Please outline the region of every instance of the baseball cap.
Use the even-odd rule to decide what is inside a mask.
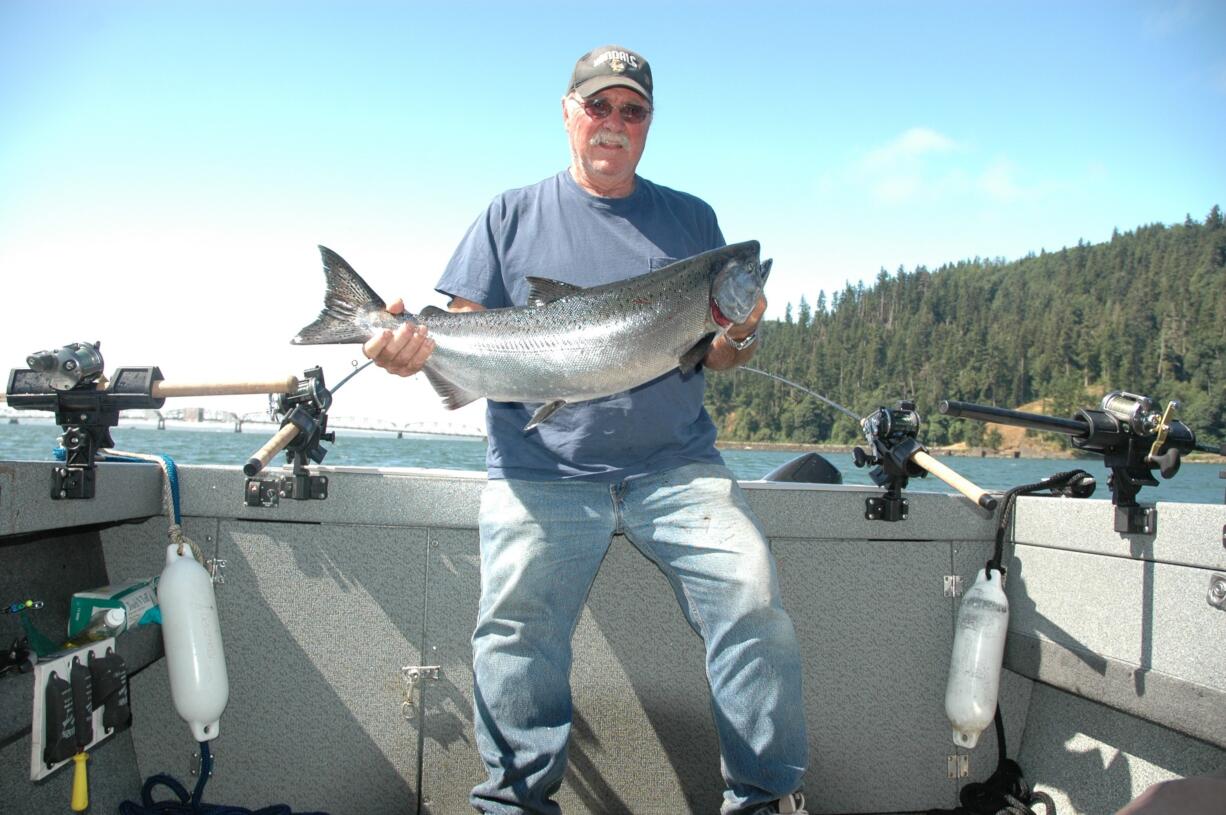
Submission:
[[[585,98],[610,87],[626,87],[639,93],[652,103],[652,80],[651,69],[645,58],[633,51],[617,45],[607,45],[593,49],[578,60],[574,68],[567,93],[574,91]]]

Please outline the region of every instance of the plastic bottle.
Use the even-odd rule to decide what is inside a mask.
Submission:
[[[177,712],[189,726],[198,742],[210,741],[218,735],[220,717],[228,701],[228,681],[214,591],[210,575],[195,559],[188,549],[181,556],[175,543],[167,548],[166,564],[158,585],[158,598],[161,609],[163,638],[172,696]]]
[[[981,733],[993,720],[997,705],[1001,669],[1009,615],[1008,601],[1003,589],[1003,574],[994,569],[980,569],[973,585],[964,595],[958,613],[945,700],[946,713],[953,727],[953,740],[956,745],[969,749],[975,747]]]
[[[91,618],[89,625],[82,631],[78,638],[85,641],[100,641],[117,635],[124,630],[124,626],[126,619],[126,612],[124,608],[116,607],[95,613]]]

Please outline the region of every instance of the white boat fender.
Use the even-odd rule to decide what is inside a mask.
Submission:
[[[162,616],[162,630],[172,696],[178,714],[187,723],[198,742],[210,741],[218,736],[219,719],[227,704],[229,688],[215,594],[210,574],[194,557],[191,550],[172,543],[167,548],[166,564],[157,587],[158,599]]]
[[[981,732],[993,721],[997,706],[1000,679],[1009,614],[1008,600],[1003,589],[1003,571],[990,565],[980,570],[972,587],[965,593],[958,611],[945,700],[945,710],[953,729],[953,740],[956,745],[969,749],[976,747]]]

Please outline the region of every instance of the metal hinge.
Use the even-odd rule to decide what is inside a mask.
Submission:
[[[208,570],[214,584],[221,585],[225,585],[224,571],[227,565],[227,560],[223,559],[213,559],[208,562]]]
[[[965,778],[969,776],[969,755],[963,754],[960,755],[956,754],[947,756],[947,771],[949,779],[954,779]]]
[[[960,597],[963,592],[963,577],[956,575],[946,575],[943,579],[943,593],[945,598],[953,598]]]
[[[401,705],[401,714],[406,721],[411,721],[416,718],[418,706],[414,699],[414,692],[419,682],[425,679],[438,680],[441,666],[433,665],[431,666],[405,666],[401,668],[401,677],[403,688],[404,700]]]

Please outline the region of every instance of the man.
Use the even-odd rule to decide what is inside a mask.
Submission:
[[[472,792],[473,808],[486,813],[559,813],[552,797],[563,781],[572,714],[570,693],[571,637],[596,573],[615,533],[622,533],[669,577],[691,626],[704,638],[725,782],[723,813],[804,813],[800,784],[807,758],[798,652],[792,623],[782,608],[773,558],[757,522],[714,446],[716,430],[703,406],[704,374],[675,371],[631,391],[565,407],[532,431],[522,432],[535,406],[488,402],[488,482],[480,504],[481,598],[474,638],[475,734],[489,777]],[[725,245],[713,209],[692,196],[651,183],[635,175],[652,119],[653,88],[650,67],[643,57],[618,45],[594,49],[577,62],[561,107],[572,155],[569,168],[541,183],[499,195],[466,234],[437,286],[455,312],[526,304],[529,274],[588,287],[641,275],[670,262]],[[364,353],[393,374],[417,373],[434,349],[425,327],[406,325],[368,341]],[[744,324],[730,326],[712,344],[703,366],[719,371],[749,360],[766,301],[762,299]]]

